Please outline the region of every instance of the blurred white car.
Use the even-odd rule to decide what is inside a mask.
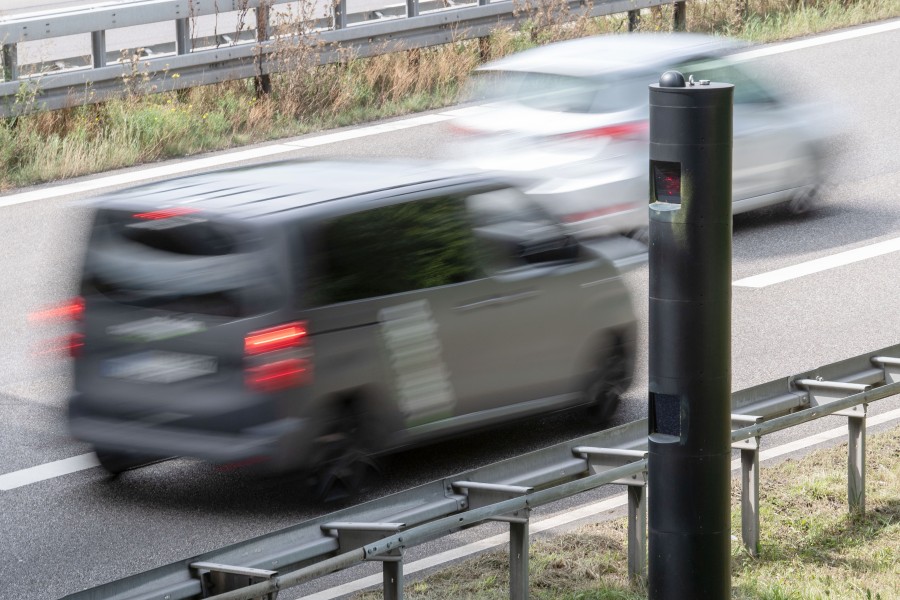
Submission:
[[[791,104],[765,89],[747,67],[726,56],[744,46],[726,39],[696,34],[624,34],[577,39],[525,51],[479,67],[473,76],[470,98],[481,104],[468,110],[450,125],[456,134],[451,151],[454,159],[474,168],[526,174],[534,178],[525,191],[581,236],[645,232],[648,218],[648,85],[657,82],[664,71],[677,68],[686,76],[735,84],[734,113],[733,196],[735,213],[786,201],[792,212],[806,212],[815,198],[820,170],[820,143],[826,131],[816,121],[821,117],[810,106]]]

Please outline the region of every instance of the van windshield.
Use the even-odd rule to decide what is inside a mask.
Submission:
[[[238,318],[272,310],[282,303],[284,286],[279,284],[279,276],[265,250],[261,235],[242,223],[225,223],[192,215],[155,219],[144,219],[130,211],[100,209],[97,215],[85,261],[85,293],[96,292],[117,303],[184,313],[193,313]]]

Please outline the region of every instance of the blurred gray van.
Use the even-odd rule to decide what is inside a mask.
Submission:
[[[96,201],[95,221],[85,256],[75,348],[74,389],[68,409],[73,437],[93,444],[101,465],[112,474],[171,456],[195,457],[217,465],[273,472],[310,469],[345,481],[368,456],[536,414],[585,404],[598,421],[608,419],[631,380],[635,351],[635,318],[627,290],[611,258],[575,239],[509,182],[495,175],[459,172],[425,163],[345,162],[285,162],[193,175],[113,193]]]

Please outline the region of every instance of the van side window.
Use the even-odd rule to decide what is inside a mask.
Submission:
[[[546,239],[561,238],[565,235],[560,226],[539,207],[514,188],[503,188],[491,191],[467,196],[466,202],[475,233],[480,259],[489,274],[525,267],[532,264],[522,252],[524,244],[537,239]]]
[[[463,282],[482,276],[474,239],[463,202],[458,198],[438,197],[376,208],[335,218],[324,226],[320,240],[318,274],[312,278],[313,296],[317,305],[350,301]]]

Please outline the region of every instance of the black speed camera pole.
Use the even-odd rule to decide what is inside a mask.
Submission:
[[[730,597],[730,420],[731,374],[732,122],[733,84],[687,81],[677,71],[668,71],[650,88],[649,407],[649,600],[724,600]]]

